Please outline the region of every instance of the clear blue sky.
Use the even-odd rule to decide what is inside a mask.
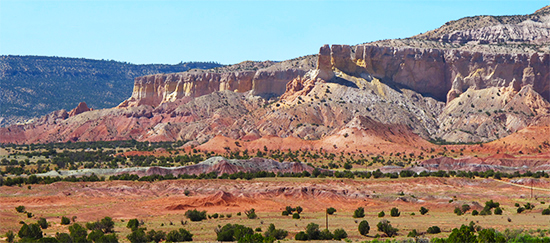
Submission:
[[[146,63],[177,63],[181,61],[215,61],[224,64],[230,64],[248,60],[284,60],[300,56],[317,53],[322,44],[355,44],[384,39],[407,37],[439,27],[446,22],[468,16],[528,14],[550,3],[550,0],[521,0],[517,1],[497,0],[470,0],[454,1],[448,0],[414,1],[381,0],[371,1],[209,1],[149,1],[145,0],[135,1],[126,0],[106,1],[90,0],[52,1],[0,0],[0,55],[38,55],[100,59],[111,59],[139,64]]]

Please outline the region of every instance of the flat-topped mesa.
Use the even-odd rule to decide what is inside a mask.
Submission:
[[[298,69],[289,69],[285,70],[273,70],[241,71],[220,73],[208,72],[188,72],[165,74],[158,74],[139,77],[135,78],[133,92],[131,97],[120,104],[117,108],[132,107],[143,105],[150,105],[155,107],[163,103],[175,101],[184,97],[197,97],[219,91],[229,90],[236,92],[244,92],[251,91],[254,95],[270,97],[271,96],[278,96],[284,93],[286,85],[289,81],[300,75],[303,75],[306,71]]]
[[[529,84],[546,99],[550,101],[550,57],[549,53],[541,54],[536,53],[514,54],[496,54],[446,49],[433,49],[377,46],[365,44],[352,47],[345,45],[333,45],[330,49],[332,70],[339,71],[359,77],[363,74],[369,74],[383,81],[393,82],[402,85],[425,95],[432,96],[439,100],[448,102],[469,88],[480,89],[490,87],[508,87],[514,81],[518,89]],[[319,69],[327,72],[325,56],[319,55]],[[328,53],[326,45],[321,48],[321,53]],[[331,77],[329,74],[322,77]]]

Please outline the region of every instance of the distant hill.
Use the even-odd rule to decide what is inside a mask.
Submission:
[[[135,77],[151,74],[181,72],[191,69],[208,69],[223,66],[213,62],[189,62],[172,65],[162,64],[153,64],[139,65],[109,60],[97,60],[78,58],[48,57],[41,56],[0,56],[0,127],[11,123],[23,121],[29,118],[41,116],[53,111],[63,109],[69,110],[77,106],[78,102],[85,101],[91,108],[98,109],[107,108],[115,106],[131,95]]]

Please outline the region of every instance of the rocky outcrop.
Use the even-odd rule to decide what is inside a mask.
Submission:
[[[284,93],[286,85],[289,81],[300,75],[306,74],[304,70],[291,68],[284,70],[278,70],[238,71],[221,73],[207,72],[187,72],[179,73],[150,75],[136,78],[132,95],[129,99],[121,103],[118,108],[133,107],[141,105],[148,105],[156,107],[163,103],[172,102],[185,97],[197,97],[217,91],[221,91],[228,90],[236,92],[244,92],[251,91],[255,95],[266,97],[279,96]]]
[[[550,101],[550,54],[529,53],[513,55],[463,51],[448,49],[432,49],[397,47],[387,47],[365,44],[353,47],[351,52],[348,45],[335,45],[331,46],[332,67],[349,75],[360,76],[370,75],[385,82],[391,82],[409,88],[425,95],[431,96],[443,101],[450,101],[456,96],[470,88],[479,89],[491,87],[508,87],[513,81],[518,89],[527,85],[532,85],[535,91],[539,93],[546,99]]]
[[[85,112],[93,110],[93,109],[88,108],[87,104],[84,102],[80,102],[77,107],[70,111],[68,114],[69,117],[72,117],[82,113]]]

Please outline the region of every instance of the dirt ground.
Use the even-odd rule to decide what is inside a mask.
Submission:
[[[100,219],[106,216],[113,217],[120,240],[126,242],[126,236],[130,231],[124,227],[129,219],[136,218],[143,220],[148,229],[162,230],[166,232],[183,227],[194,233],[194,241],[214,241],[216,236],[214,230],[216,226],[231,223],[243,224],[253,228],[267,229],[270,223],[289,231],[289,238],[293,239],[295,234],[305,229],[306,225],[313,222],[325,227],[325,208],[332,207],[337,209],[336,215],[329,216],[329,227],[332,231],[337,228],[344,228],[352,241],[373,240],[358,234],[357,227],[361,219],[352,218],[353,211],[358,207],[365,207],[366,219],[371,226],[370,236],[377,235],[376,224],[381,220],[376,215],[383,210],[393,226],[398,228],[400,237],[405,237],[412,228],[424,233],[429,226],[438,225],[445,232],[435,235],[428,235],[424,237],[446,237],[452,228],[474,221],[479,225],[503,230],[507,228],[529,230],[550,229],[550,216],[542,216],[540,212],[550,204],[550,179],[539,179],[534,183],[532,199],[530,184],[524,185],[489,179],[436,178],[374,179],[354,179],[268,178],[249,180],[180,180],[153,182],[137,182],[119,181],[78,183],[60,182],[48,185],[32,185],[31,190],[26,187],[0,187],[0,236],[9,230],[17,232],[21,222],[34,223],[40,217],[45,217],[52,226],[43,231],[49,236],[57,232],[68,232],[68,226],[60,225],[61,216],[76,217],[76,222],[83,223]],[[473,216],[469,213],[459,217],[453,213],[454,208],[465,203],[480,211],[488,199],[499,202],[504,211],[503,215]],[[181,222],[187,221],[183,214],[190,209],[206,210],[210,214],[231,214],[231,218],[211,219],[200,222],[189,222],[183,226]],[[280,215],[286,205],[295,207],[300,206],[304,209],[299,220]],[[524,204],[528,202],[536,205],[534,209],[520,214],[516,213],[515,203]],[[240,212],[254,207],[260,219],[249,220],[244,214],[236,216]],[[29,219],[26,214],[17,213],[15,208],[20,205],[25,206],[27,211],[33,213],[34,217]],[[401,212],[401,217],[389,217],[391,207],[397,207]],[[422,205],[430,210],[427,215],[420,215],[418,210]],[[186,189],[190,195],[185,196]]]

